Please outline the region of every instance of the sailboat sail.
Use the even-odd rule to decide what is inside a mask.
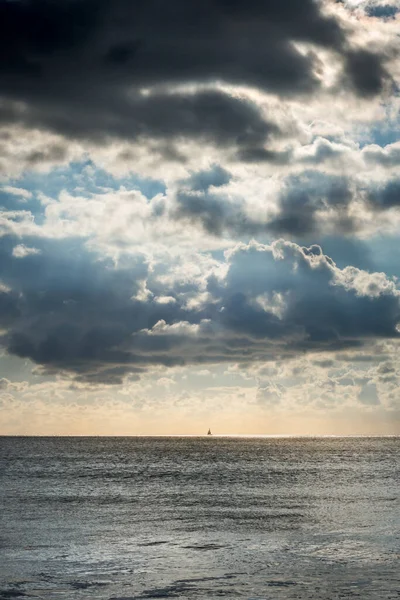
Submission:
[[[208,434],[206,435],[212,435],[211,430],[210,428],[208,431]]]

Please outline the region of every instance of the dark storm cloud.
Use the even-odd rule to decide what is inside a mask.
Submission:
[[[280,241],[275,246],[275,256],[268,253],[264,247],[250,244],[237,252],[232,261],[226,280],[226,288],[231,295],[233,290],[237,290],[236,303],[244,303],[252,317],[245,320],[237,319],[237,313],[223,312],[223,319],[228,318],[231,325],[241,329],[254,321],[255,334],[263,335],[263,326],[273,313],[274,302],[279,307],[280,299],[273,295],[280,294],[285,309],[281,318],[274,322],[281,336],[285,330],[290,333],[292,347],[309,349],[318,347],[332,349],[337,345],[349,343],[355,345],[364,338],[375,337],[397,336],[395,325],[399,318],[399,299],[392,290],[389,294],[379,295],[375,298],[362,293],[357,278],[360,272],[352,268],[345,272],[353,280],[349,286],[339,285],[340,272],[329,258],[324,256],[319,246],[313,246],[307,249],[292,243]],[[272,307],[260,316],[255,308],[251,309],[249,298],[257,298],[268,293],[266,305]],[[385,317],[375,312],[379,310],[387,311]],[[370,285],[375,285],[375,279],[372,275]]]
[[[400,206],[400,178],[392,178],[380,184],[370,183],[366,184],[346,176],[332,175],[316,170],[306,170],[299,174],[287,176],[282,182],[281,189],[277,198],[276,209],[273,213],[267,214],[272,200],[265,196],[265,212],[260,206],[258,218],[248,213],[249,202],[244,198],[233,195],[230,190],[218,189],[213,184],[200,186],[194,185],[196,175],[181,182],[176,194],[176,204],[170,215],[173,219],[181,219],[200,226],[208,233],[215,236],[229,235],[237,239],[262,235],[285,236],[298,240],[306,240],[313,236],[338,235],[349,235],[358,231],[362,225],[356,217],[351,214],[355,202],[363,202],[366,211],[383,212]],[[366,160],[386,166],[394,166],[400,162],[399,150],[396,146],[386,151],[372,149],[364,152]],[[201,179],[212,178],[214,170],[197,174]],[[225,179],[219,186],[227,185],[230,180],[226,174]]]
[[[368,199],[372,208],[375,210],[382,210],[394,208],[400,206],[400,179],[396,178],[388,181],[379,187],[377,186],[369,190],[368,195]]]
[[[276,358],[277,354],[288,357],[304,351],[335,351],[359,346],[373,339],[398,337],[396,326],[400,318],[399,296],[393,284],[378,274],[369,275],[356,269],[340,271],[318,246],[307,249],[282,241],[270,247],[254,244],[239,246],[228,258],[227,275],[218,281],[212,273],[203,273],[208,284],[209,300],[189,309],[186,300],[201,293],[200,285],[194,281],[188,285],[181,282],[161,283],[149,270],[142,258],[138,257],[128,269],[118,268],[90,253],[77,241],[47,242],[37,239],[25,240],[42,253],[16,258],[12,252],[16,239],[3,238],[1,248],[1,289],[0,293],[2,344],[9,353],[34,361],[48,373],[70,373],[76,380],[91,383],[117,383],[128,373],[136,377],[153,365],[173,366],[188,364],[218,363],[232,361],[245,363]],[[145,300],[136,294],[145,278],[150,293]],[[155,293],[174,297],[174,302],[158,303]]]
[[[225,169],[217,165],[213,165],[210,169],[197,172],[194,172],[190,177],[187,182],[190,188],[194,191],[207,191],[211,187],[221,187],[229,183],[233,176]]]
[[[270,230],[278,234],[287,233],[299,237],[318,231],[319,227],[317,216],[318,212],[330,212],[335,215],[335,230],[344,232],[353,229],[353,224],[347,212],[350,203],[353,197],[350,181],[344,176],[332,176],[316,171],[306,171],[301,174],[288,177],[280,194],[279,205],[279,214],[269,225]]]
[[[245,201],[241,199],[232,199],[229,195],[207,188],[200,189],[193,186],[192,178],[183,182],[176,195],[177,207],[173,213],[173,218],[186,219],[193,223],[198,223],[211,235],[221,236],[227,233],[236,237],[247,236],[256,236],[262,234],[287,235],[302,238],[320,230],[321,224],[318,220],[318,213],[330,211],[330,220],[334,219],[336,231],[351,232],[357,227],[348,213],[348,209],[354,195],[350,182],[346,177],[329,175],[316,171],[306,171],[301,174],[287,177],[284,181],[278,200],[278,212],[273,216],[257,219],[247,214]],[[268,197],[265,204],[268,205]]]
[[[158,138],[200,137],[200,124],[204,125],[205,135],[218,143],[238,145],[242,160],[281,161],[282,157],[264,147],[264,142],[275,129],[249,104],[219,92],[171,95],[165,92],[165,86],[192,83],[205,84],[217,81],[252,86],[285,95],[312,93],[320,84],[315,72],[317,62],[313,52],[302,53],[293,42],[305,42],[333,50],[346,61],[346,73],[357,93],[368,95],[379,92],[385,72],[379,56],[364,50],[351,51],[345,33],[336,18],[324,14],[321,3],[313,0],[263,0],[172,0],[165,2],[154,0],[10,0],[0,3],[0,71],[3,101],[0,118],[4,122],[17,121],[28,125],[46,127],[66,135],[99,139],[110,136],[134,139],[150,136]],[[148,96],[141,96],[138,91],[145,86],[159,90]]]
[[[27,358],[50,369],[72,371],[83,378],[103,380],[105,370],[131,371],[147,362],[124,348],[132,332],[152,326],[162,317],[167,318],[171,309],[150,302],[146,304],[135,299],[141,283],[148,273],[148,267],[141,256],[127,269],[117,269],[108,261],[99,261],[98,257],[85,250],[80,241],[47,242],[39,239],[34,242],[41,250],[41,254],[29,255],[19,259],[12,255],[12,248],[18,241],[10,238],[1,238],[1,257],[0,281],[7,281],[12,290],[0,288],[1,324],[9,330],[2,341],[10,353]],[[174,360],[166,356],[164,360],[161,356],[157,362],[169,364]],[[174,318],[182,318],[182,312],[173,310]]]
[[[173,219],[186,220],[194,224],[199,224],[206,232],[216,236],[221,236],[227,233],[237,236],[247,235],[252,236],[265,232],[267,228],[266,224],[257,221],[247,215],[245,202],[241,199],[232,199],[216,188],[222,188],[230,182],[232,178],[230,173],[215,164],[211,169],[192,174],[188,179],[181,181],[176,194],[176,206],[171,215]]]
[[[277,125],[264,119],[255,105],[248,101],[235,98],[219,91],[210,90],[193,93],[170,94],[166,93],[128,98],[105,98],[98,100],[95,106],[88,102],[80,107],[78,111],[68,111],[56,104],[49,104],[46,113],[46,124],[53,129],[70,137],[90,137],[99,141],[108,136],[113,136],[145,141],[150,138],[162,141],[184,138],[210,141],[221,147],[236,149],[240,156],[253,153],[262,148],[270,136],[278,136],[280,132]],[[27,113],[24,108],[16,107],[12,119],[17,123],[23,122],[32,126],[40,126],[42,117],[41,106],[37,111],[36,107]],[[40,158],[32,156],[30,163]]]
[[[217,236],[222,236],[225,232],[238,237],[248,235],[252,236],[265,232],[267,228],[265,223],[260,223],[247,216],[245,208],[245,203],[242,201],[232,201],[223,196],[218,196],[210,192],[205,192],[186,190],[178,191],[176,198],[178,205],[177,209],[173,213],[173,218],[187,220],[195,224],[200,224],[203,229],[209,234]]]
[[[305,0],[299,5],[297,1],[259,0],[240,1],[208,0],[188,2],[181,0],[162,2],[155,0],[115,0],[111,3],[104,0],[28,0],[21,2],[3,2],[1,6],[1,49],[6,60],[3,67],[5,74],[19,72],[46,75],[51,73],[56,64],[64,66],[69,76],[74,65],[77,77],[83,82],[82,74],[89,75],[92,81],[101,73],[108,79],[107,67],[112,69],[112,78],[122,80],[126,75],[131,83],[143,85],[216,79],[252,83],[258,86],[287,91],[308,89],[316,83],[311,71],[312,64],[290,45],[293,40],[306,41],[340,50],[345,42],[344,34],[335,18],[322,15],[317,2]],[[78,66],[72,62],[78,54],[84,60]],[[14,88],[23,84],[19,81],[14,81]]]
[[[350,85],[354,87],[359,95],[365,97],[372,97],[382,92],[385,84],[389,79],[389,75],[384,65],[384,57],[378,54],[365,49],[350,50],[346,55],[345,60],[345,74],[348,78]]]

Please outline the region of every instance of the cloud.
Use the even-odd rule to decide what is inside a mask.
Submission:
[[[22,244],[15,246],[12,252],[12,255],[16,258],[24,258],[30,255],[40,254],[40,250],[36,248],[28,247],[23,244]]]
[[[278,125],[265,119],[255,104],[242,98],[237,98],[218,90],[205,90],[196,92],[165,93],[156,93],[123,98],[106,105],[98,114],[93,104],[83,105],[78,112],[66,110],[65,106],[58,112],[48,108],[45,115],[46,126],[69,137],[76,138],[91,138],[97,142],[105,142],[111,137],[129,139],[138,142],[153,140],[164,143],[185,139],[212,142],[219,147],[240,151],[240,157],[262,150],[269,138],[280,133]],[[12,112],[12,120],[34,127],[42,124],[41,115],[34,112],[30,113],[16,107]],[[29,158],[30,162],[49,160],[48,152],[37,151]],[[174,151],[173,147],[161,146],[160,151],[167,157],[171,157]],[[106,119],[102,111],[112,111]],[[63,149],[58,158],[64,158]]]
[[[343,174],[328,171],[323,168],[298,168],[291,173],[269,178],[256,190],[249,194],[244,181],[240,182],[231,174],[218,185],[193,186],[193,176],[178,182],[173,201],[170,205],[169,217],[173,220],[181,220],[201,228],[210,235],[222,238],[245,239],[256,237],[267,239],[283,236],[300,241],[320,239],[329,236],[340,236],[344,239],[355,234],[359,236],[391,228],[396,231],[399,216],[385,217],[385,213],[400,206],[400,183],[398,178],[386,174],[380,170],[381,166],[389,168],[397,164],[397,145],[393,144],[378,151],[376,146],[369,146],[359,152],[341,146],[334,155],[361,171],[355,174],[351,169]],[[307,149],[298,163],[318,163],[321,159],[321,154]],[[362,172],[362,159],[365,159],[370,172]],[[331,148],[331,144],[327,142],[322,146]],[[213,177],[213,167],[208,176]],[[372,164],[376,170],[371,174]]]
[[[383,184],[371,187],[368,194],[368,199],[374,210],[382,210],[389,209],[400,206],[400,178],[395,178],[387,181]]]
[[[266,242],[280,236],[305,244],[327,240],[335,239],[334,257],[362,267],[373,268],[373,263],[366,259],[365,248],[354,254],[356,241],[378,232],[394,232],[400,221],[398,210],[398,182],[392,171],[387,173],[378,165],[368,171],[352,174],[350,170],[341,175],[322,166],[311,168],[299,164],[291,171],[278,173],[268,178],[239,167],[226,168],[214,163],[203,169],[189,171],[187,177],[166,183],[132,175],[116,178],[104,171],[97,169],[89,162],[72,163],[68,169],[60,168],[45,174],[28,174],[19,180],[19,185],[31,195],[22,206],[15,194],[2,194],[3,209],[0,214],[0,232],[18,236],[22,241],[25,236],[56,238],[77,237],[90,240],[90,244],[110,256],[142,248],[146,253],[158,252],[165,243],[169,250],[225,248],[239,240],[247,241],[254,237]],[[368,146],[357,154],[361,165],[365,153],[376,146]],[[380,260],[379,269],[385,270],[394,261],[387,255],[386,266]],[[349,149],[348,163],[357,164],[353,156],[357,151]],[[302,156],[312,156],[314,152],[307,149]]]
[[[363,150],[363,155],[364,159],[370,167],[372,165],[377,165],[385,167],[395,167],[400,165],[400,143],[393,143],[395,144],[390,144],[383,148],[377,145],[371,145],[367,147]]]
[[[377,51],[352,46],[350,21],[344,25],[329,3],[304,0],[300,3],[252,0],[248,2],[217,0],[187,2],[175,0],[169,2],[117,0],[111,3],[104,0],[28,0],[3,2],[0,8],[0,41],[2,89],[0,121],[35,128],[44,128],[68,137],[105,143],[110,137],[141,142],[145,139],[168,142],[182,138],[206,139],[222,146],[231,145],[243,161],[284,161],[286,156],[264,145],[270,136],[279,133],[279,124],[262,116],[256,105],[237,92],[233,95],[223,91],[220,84],[256,89],[288,98],[314,94],[323,87],[319,51],[328,52],[334,64],[344,62],[344,75],[357,94],[368,97],[381,92],[387,76],[385,56]],[[31,154],[31,163],[64,158],[66,149],[57,143],[53,147]]]
[[[117,266],[89,252],[78,242],[73,247],[72,240],[53,242],[36,240],[35,245],[41,250],[41,254],[28,254],[22,260],[13,256],[13,240],[3,239],[0,277],[6,286],[0,295],[1,311],[2,343],[8,353],[35,361],[47,375],[60,373],[82,382],[116,384],[129,374],[138,378],[146,369],[158,365],[170,367],[188,364],[217,364],[223,362],[249,363],[272,360],[278,356],[294,357],[306,351],[336,352],[341,349],[356,348],[378,339],[396,339],[399,335],[397,328],[400,317],[399,292],[394,282],[381,273],[368,273],[353,267],[340,268],[316,246],[307,249],[290,242],[279,241],[269,246],[255,243],[241,244],[227,253],[217,270],[213,267],[201,273],[201,277],[184,284],[186,278],[184,264],[168,278],[158,278],[155,265],[150,269],[143,257],[130,258],[130,266]],[[144,280],[149,294],[136,299]],[[160,297],[171,297],[175,301],[159,302]]]
[[[336,231],[346,232],[355,228],[348,209],[354,195],[351,180],[345,176],[330,175],[317,171],[306,171],[298,175],[289,176],[284,183],[279,199],[278,208],[278,213],[269,225],[270,230],[278,234],[285,233],[300,237],[323,229],[328,219],[321,218],[321,213],[329,216],[331,221],[330,226]]]
[[[382,92],[385,84],[390,78],[389,74],[384,66],[385,60],[383,55],[364,49],[353,49],[347,53],[345,61],[345,74],[348,78],[351,86],[353,86],[359,95],[365,97],[372,97]]]
[[[3,186],[0,191],[4,193],[10,194],[15,196],[19,198],[23,201],[25,201],[31,198],[33,193],[25,189],[13,187],[14,186]]]
[[[290,44],[294,39],[340,49],[345,41],[345,34],[335,18],[324,15],[315,1],[305,0],[301,9],[293,2],[283,4],[273,1],[268,3],[252,0],[246,4],[221,0],[187,3],[177,0],[164,5],[152,1],[131,3],[126,0],[118,0],[113,3],[89,0],[54,3],[46,0],[31,0],[27,2],[9,2],[2,6],[2,50],[7,60],[2,64],[6,74],[31,76],[31,82],[36,83],[34,77],[39,74],[45,78],[46,86],[56,88],[56,82],[51,82],[49,76],[56,65],[64,67],[63,71],[70,79],[73,60],[80,54],[82,61],[74,75],[84,83],[84,76],[89,74],[92,83],[97,83],[100,74],[109,79],[110,68],[117,82],[128,76],[132,85],[151,85],[168,82],[217,79],[249,81],[279,89],[306,88],[314,84],[311,58],[305,58]]]
[[[376,385],[372,383],[368,380],[364,380],[362,383],[358,398],[360,403],[365,405],[372,406],[379,405],[379,399],[377,393]]]
[[[207,192],[212,187],[217,188],[228,184],[232,178],[232,174],[225,169],[218,165],[213,165],[210,169],[192,173],[190,177],[187,179],[186,183],[189,188],[195,192]]]
[[[0,120],[0,177],[8,178],[20,175],[23,171],[32,170],[45,172],[61,164],[65,164],[83,154],[83,150],[77,143],[66,140],[63,136],[46,132],[42,129],[24,127],[16,124],[10,114],[10,119]],[[29,191],[25,190],[23,196],[17,194],[18,187],[14,185],[3,186],[0,190],[1,193],[13,194],[22,201],[30,199]]]
[[[400,164],[398,108],[398,0],[330,1],[156,0],[11,0],[0,3],[0,339],[4,379],[0,379],[1,399],[16,398],[10,422],[33,400],[37,416],[52,410],[55,430],[82,406],[94,408],[108,425],[117,406],[124,424],[128,406],[147,411],[150,419],[159,411],[190,414],[219,411],[286,414],[343,409],[346,420],[352,407],[373,415],[393,409],[398,401],[400,313],[398,246],[400,184],[396,170]]]
[[[266,207],[257,214],[249,213],[250,206],[246,198],[234,196],[222,187],[231,181],[227,179],[219,186],[206,185],[201,188],[193,186],[193,177],[181,182],[176,195],[176,205],[171,218],[181,219],[200,224],[205,231],[213,235],[220,236],[227,234],[236,238],[269,234],[276,236],[284,234],[300,238],[328,229],[344,233],[355,230],[358,225],[354,220],[349,210],[356,193],[351,179],[347,177],[327,174],[322,172],[309,170],[296,175],[290,175],[282,181],[280,190],[276,199],[272,197]]]

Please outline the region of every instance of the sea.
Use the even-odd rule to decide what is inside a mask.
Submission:
[[[329,600],[333,599],[392,600],[400,598],[400,522],[399,489],[400,437],[318,437],[199,437],[0,437],[0,599],[121,600],[168,598],[190,599],[244,598],[250,600]]]

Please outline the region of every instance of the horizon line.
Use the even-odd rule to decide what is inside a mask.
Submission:
[[[242,434],[238,433],[220,434],[212,434],[211,436],[207,434],[113,434],[23,434],[0,434],[0,438],[96,438],[208,438],[260,438],[274,439],[279,438],[395,438],[400,437],[400,433],[388,434],[371,433],[365,434],[360,433],[354,434]]]

